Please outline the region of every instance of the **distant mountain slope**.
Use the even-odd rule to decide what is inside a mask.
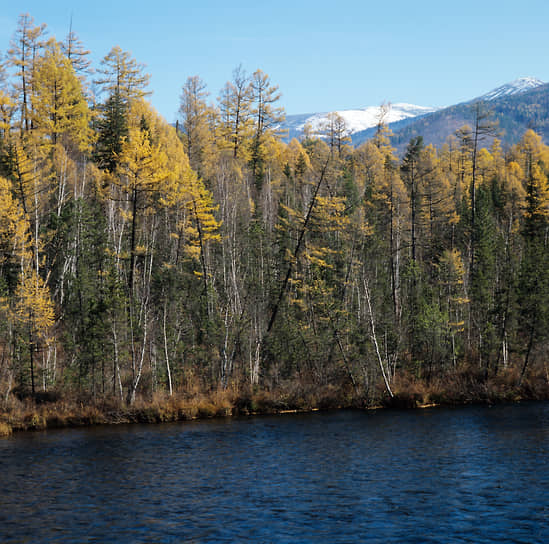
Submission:
[[[405,147],[411,138],[419,135],[423,136],[425,142],[439,146],[443,144],[449,136],[465,124],[472,125],[473,119],[472,104],[479,100],[485,101],[487,106],[494,111],[494,117],[499,123],[499,137],[505,145],[511,145],[517,142],[527,129],[531,128],[539,132],[545,141],[549,141],[549,84],[544,84],[532,78],[523,78],[492,91],[472,101],[448,107],[426,115],[410,120],[405,123],[393,123],[389,125],[394,134],[392,141],[397,150],[401,152]],[[353,134],[353,143],[357,145],[370,138],[375,132],[371,129]],[[526,79],[530,80],[521,88],[515,83],[522,82]],[[514,89],[509,88],[514,85]]]
[[[473,102],[480,100],[490,101],[507,96],[521,94],[544,84],[544,82],[536,78],[530,77],[522,77],[503,85],[477,98],[473,99]]]
[[[377,125],[382,106],[371,106],[363,109],[347,110],[341,110],[336,112],[344,119],[350,135],[360,132]],[[324,127],[327,123],[328,112],[292,115],[287,116],[281,128],[288,130],[288,139],[290,140],[295,137],[299,137],[304,131],[305,125],[309,125],[314,133],[321,133]],[[438,108],[427,107],[404,103],[398,103],[389,105],[386,117],[388,123],[409,119],[435,111]]]

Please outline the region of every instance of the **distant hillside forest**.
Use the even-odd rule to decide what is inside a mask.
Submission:
[[[535,88],[515,94],[503,96],[490,100],[482,100],[463,103],[448,107],[432,113],[391,123],[390,127],[394,134],[390,141],[396,148],[400,157],[405,152],[407,144],[412,138],[421,135],[427,143],[440,147],[447,142],[449,136],[466,124],[471,126],[475,123],[476,113],[476,105],[481,104],[485,108],[490,110],[493,119],[497,124],[497,128],[485,144],[487,147],[496,137],[500,139],[503,148],[507,149],[518,142],[527,130],[531,129],[537,132],[545,142],[549,141],[549,84],[544,84]],[[353,134],[353,141],[357,146],[375,134],[377,128],[372,128]]]
[[[517,144],[503,153],[489,111],[474,104],[471,126],[462,126],[438,149],[413,136],[401,160],[396,156],[387,127],[380,123],[371,139],[353,149],[341,120],[334,114],[323,139],[309,135],[285,144],[278,128],[284,115],[278,89],[261,69],[249,74],[239,67],[215,98],[197,75],[182,83],[179,121],[174,128],[150,107],[145,67],[116,46],[93,71],[84,45],[73,31],[60,43],[27,14],[19,18],[0,76],[0,403],[46,391],[77,399],[109,399],[129,406],[142,399],[220,390],[277,392],[330,391],[340,398],[380,399],[397,395],[403,379],[442,384],[467,371],[466,388],[511,375],[515,385],[548,375],[549,303],[549,147],[530,129]]]

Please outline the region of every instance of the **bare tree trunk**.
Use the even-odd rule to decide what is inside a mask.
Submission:
[[[171,374],[170,363],[169,359],[167,342],[166,325],[167,302],[166,300],[164,304],[163,321],[163,330],[164,350],[166,366],[168,382],[169,390],[169,395],[172,396],[173,394],[172,379]]]
[[[364,278],[364,286],[366,298],[368,306],[370,320],[371,332],[371,337],[374,343],[375,348],[378,361],[382,374],[387,391],[392,399],[394,396],[390,387],[389,383],[386,369],[382,359],[379,347],[375,330],[375,323],[371,303],[370,293],[367,280]]]
[[[118,381],[120,400],[123,401],[123,390],[121,376],[120,366],[119,362],[119,358],[118,339],[116,329],[116,324],[117,323],[113,322],[112,327],[114,350],[114,357],[113,380],[113,392],[116,393],[116,382]]]
[[[535,324],[532,324],[531,327],[529,340],[524,362],[523,365],[518,382],[517,381],[517,386],[521,386],[529,361],[533,344],[535,332]]]
[[[140,358],[137,367],[135,377],[132,382],[130,391],[129,400],[129,404],[132,405],[134,404],[136,396],[136,392],[139,384],[142,373],[143,366],[146,349],[147,336],[148,328],[147,311],[145,311],[144,322],[144,329],[143,340]]]

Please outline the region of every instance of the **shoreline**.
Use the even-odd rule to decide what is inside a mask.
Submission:
[[[277,394],[261,391],[253,394],[224,391],[216,391],[206,394],[165,397],[148,400],[140,399],[131,407],[109,399],[98,401],[66,400],[38,403],[29,400],[12,402],[11,406],[0,409],[0,437],[7,437],[20,432],[102,425],[139,424],[152,424],[247,416],[279,415],[309,413],[320,411],[354,409],[371,411],[384,410],[407,410],[474,405],[488,405],[549,400],[549,383],[539,375],[519,386],[492,388],[486,386],[483,390],[453,390],[436,387],[418,392],[425,384],[418,382],[402,384],[393,397],[379,395],[375,398],[369,399],[345,395],[345,391],[330,388],[318,391],[314,396],[296,395],[291,398],[281,393]]]

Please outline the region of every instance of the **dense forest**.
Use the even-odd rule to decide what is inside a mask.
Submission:
[[[115,46],[94,70],[84,46],[73,31],[60,43],[28,15],[21,16],[5,55],[0,73],[0,395],[5,410],[26,399],[54,398],[132,406],[142,402],[226,391],[237,397],[271,394],[281,406],[321,405],[324,398],[338,405],[375,402],[430,386],[431,401],[442,400],[446,386],[457,388],[462,398],[500,381],[509,390],[548,381],[547,348],[549,329],[549,149],[533,131],[525,132],[519,144],[503,150],[489,112],[473,105],[474,124],[460,128],[438,150],[414,136],[402,157],[396,155],[381,115],[374,138],[353,149],[343,120],[333,113],[323,134],[306,133],[302,140],[285,143],[279,129],[284,113],[278,88],[261,69],[249,74],[239,66],[214,98],[198,75],[182,82],[179,118],[174,128],[156,113],[148,101],[148,75],[131,54]]]

